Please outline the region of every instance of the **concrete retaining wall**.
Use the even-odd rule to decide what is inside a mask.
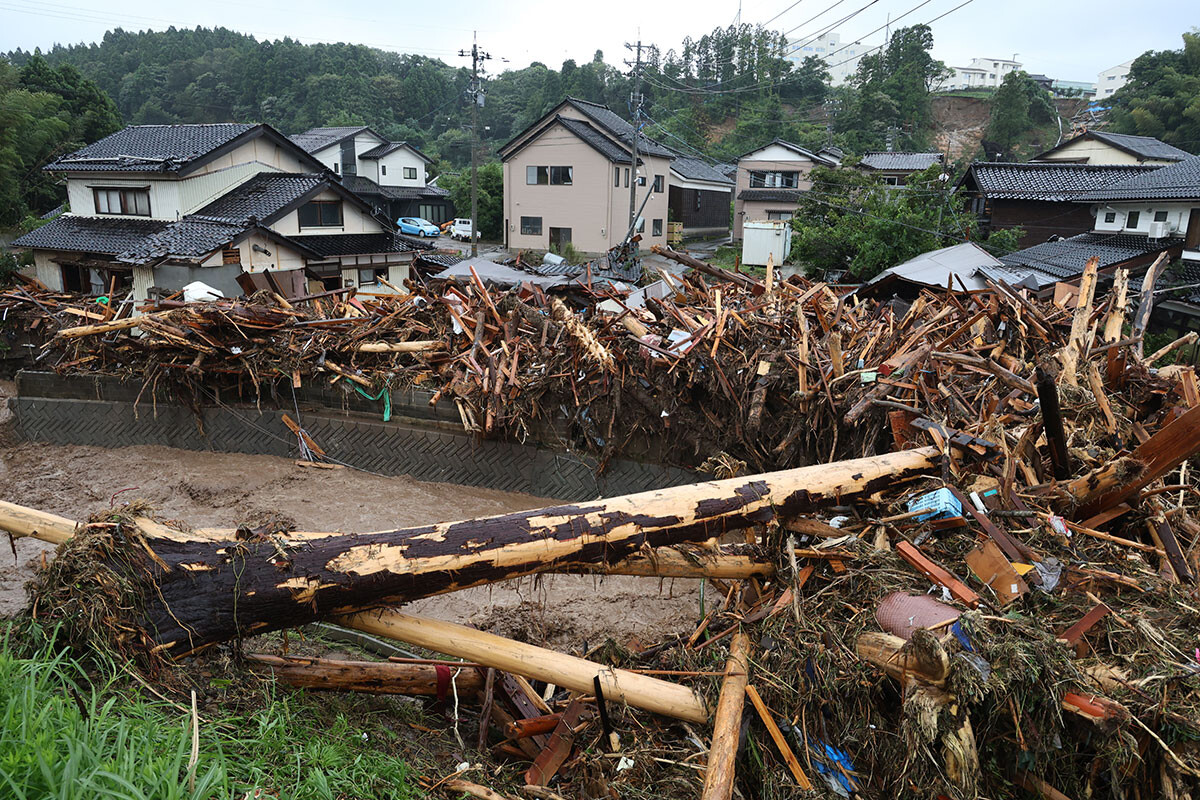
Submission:
[[[300,417],[301,426],[335,460],[376,473],[528,493],[563,500],[579,500],[618,495],[692,482],[705,477],[688,471],[630,460],[611,459],[603,475],[596,475],[597,460],[589,456],[512,442],[483,440],[464,431],[452,407],[429,407],[427,394],[418,390],[392,394],[392,421],[381,422],[381,402],[319,390],[263,400],[259,405],[212,403],[198,414],[142,387],[106,378],[61,378],[51,373],[23,371],[17,375],[17,396],[10,401],[18,435],[27,440],[60,444],[101,446],[160,445],[184,449],[299,457],[297,441],[280,416]]]

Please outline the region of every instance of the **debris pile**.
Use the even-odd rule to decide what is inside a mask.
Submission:
[[[1191,462],[1200,451],[1200,396],[1191,367],[1152,367],[1162,355],[1141,350],[1151,294],[1130,314],[1127,276],[1119,273],[1108,297],[1096,298],[1093,262],[1073,308],[1035,301],[1003,283],[978,293],[924,293],[909,307],[858,300],[797,279],[780,284],[691,264],[702,276],[670,277],[662,298],[605,297],[581,313],[535,289],[495,295],[479,284],[424,287],[393,298],[329,296],[301,303],[268,298],[152,309],[137,323],[144,335],[106,337],[122,319],[60,332],[47,349],[60,367],[201,382],[251,374],[254,381],[332,379],[370,389],[425,382],[464,404],[484,432],[512,432],[564,407],[578,435],[603,449],[639,432],[672,437],[681,462],[711,457],[723,480],[518,514],[371,534],[300,533],[277,527],[191,532],[130,510],[104,513],[76,532],[74,522],[18,507],[0,506],[0,528],[66,543],[33,590],[37,617],[61,622],[80,646],[107,646],[147,663],[232,646],[294,685],[445,696],[450,670],[459,704],[479,709],[478,747],[497,759],[486,788],[457,777],[429,785],[483,796],[576,797],[795,797],[800,790],[869,797],[1195,797],[1200,790],[1200,485]],[[707,589],[694,631],[670,641],[610,643],[579,658],[393,610],[406,600],[542,571],[704,578]],[[466,661],[362,665],[264,655],[253,634],[325,619]]]

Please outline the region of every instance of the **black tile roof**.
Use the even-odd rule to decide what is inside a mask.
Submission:
[[[19,237],[10,244],[14,248],[30,248],[115,256],[167,227],[171,223],[167,221],[120,217],[88,217],[65,214],[36,229]]]
[[[159,125],[130,126],[48,164],[45,169],[51,171],[156,172],[176,172],[224,145],[260,126],[251,124],[220,123],[215,124]]]
[[[288,137],[291,141],[309,153],[314,153],[364,131],[374,132],[367,126],[343,126],[339,127],[323,127],[313,128],[301,133],[292,135]]]
[[[1052,162],[1034,163],[975,162],[959,184],[968,184],[973,180],[982,194],[991,199],[1012,200],[1032,200],[1062,202],[1084,199],[1089,192],[1138,176],[1165,168],[1157,166],[1129,165],[1096,165]]]
[[[296,242],[322,257],[333,257],[345,255],[412,252],[433,249],[434,245],[430,243],[408,238],[397,233],[375,233],[371,234],[340,234],[288,236],[288,241]]]
[[[684,179],[723,184],[727,186],[733,186],[734,182],[718,169],[699,159],[677,153],[677,157],[671,164],[671,170]]]
[[[246,230],[246,224],[206,218],[196,215],[190,215],[170,224],[162,230],[138,241],[117,255],[118,261],[134,264],[141,264],[169,257],[184,259],[195,259],[206,255],[230,243]]]
[[[744,189],[738,194],[737,199],[754,201],[775,202],[799,202],[805,190],[789,189],[765,188],[763,189]]]
[[[1147,173],[1139,174],[1117,183],[1113,183],[1081,195],[1078,199],[1085,201],[1132,200],[1191,200],[1200,199],[1200,156],[1190,156],[1185,160],[1169,165],[1156,168]]]
[[[1093,139],[1104,143],[1142,159],[1178,161],[1188,158],[1191,154],[1181,149],[1153,137],[1089,130],[1035,157],[1040,159],[1057,152],[1080,139]]]
[[[435,186],[389,186],[383,185],[363,176],[350,175],[342,177],[341,182],[344,187],[365,198],[380,197],[399,200],[433,198],[443,199],[449,196],[449,191]]]
[[[868,169],[912,172],[924,170],[935,164],[943,163],[944,155],[939,152],[905,152],[873,151],[865,153],[859,163],[863,167]]]
[[[317,191],[329,182],[325,176],[315,174],[262,172],[254,176],[196,212],[200,216],[242,224],[247,223],[252,216],[260,221],[269,221],[278,213],[288,208],[306,196]]]
[[[401,141],[399,142],[386,142],[368,150],[358,156],[361,159],[378,159],[398,150],[403,148],[407,148],[413,152],[426,162],[433,163],[431,159],[414,146],[405,142]]]
[[[606,106],[574,98],[568,97],[566,101],[586,116],[590,121],[610,135],[616,138],[628,148],[632,141],[634,128],[632,124],[621,117]],[[668,148],[649,138],[643,133],[638,133],[638,152],[653,157],[674,158],[675,154]]]
[[[1069,279],[1081,274],[1089,258],[1098,257],[1100,269],[1141,256],[1157,253],[1182,244],[1181,238],[1150,240],[1147,236],[1134,234],[1109,234],[1090,232],[1041,244],[1000,257],[1001,262],[1010,267],[1028,267],[1064,279]]]
[[[630,152],[623,146],[618,144],[589,122],[559,115],[555,118],[557,122],[602,154],[611,162],[629,164],[631,157]]]

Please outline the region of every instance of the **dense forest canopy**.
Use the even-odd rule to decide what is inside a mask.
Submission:
[[[1114,129],[1121,132],[1152,136],[1194,153],[1200,148],[1200,29],[1182,34],[1183,46],[1178,50],[1146,52],[1134,61],[1129,72],[1129,81],[1112,97]]]

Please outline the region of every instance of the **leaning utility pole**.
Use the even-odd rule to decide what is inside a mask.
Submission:
[[[479,121],[478,110],[482,104],[484,95],[481,89],[479,74],[479,65],[481,61],[491,59],[490,55],[477,49],[477,32],[473,32],[473,46],[470,51],[460,50],[459,55],[463,57],[470,56],[472,60],[472,78],[469,91],[472,107],[471,175],[471,257],[478,256],[478,178],[477,174],[479,141],[478,132]]]
[[[638,163],[638,144],[640,124],[640,116],[643,99],[641,92],[641,74],[642,68],[641,53],[643,46],[639,38],[635,46],[626,42],[625,48],[636,51],[635,63],[624,62],[633,67],[634,88],[630,95],[630,105],[632,117],[633,133],[631,140],[631,172],[629,210],[631,229],[635,226],[637,210],[636,198]]]

